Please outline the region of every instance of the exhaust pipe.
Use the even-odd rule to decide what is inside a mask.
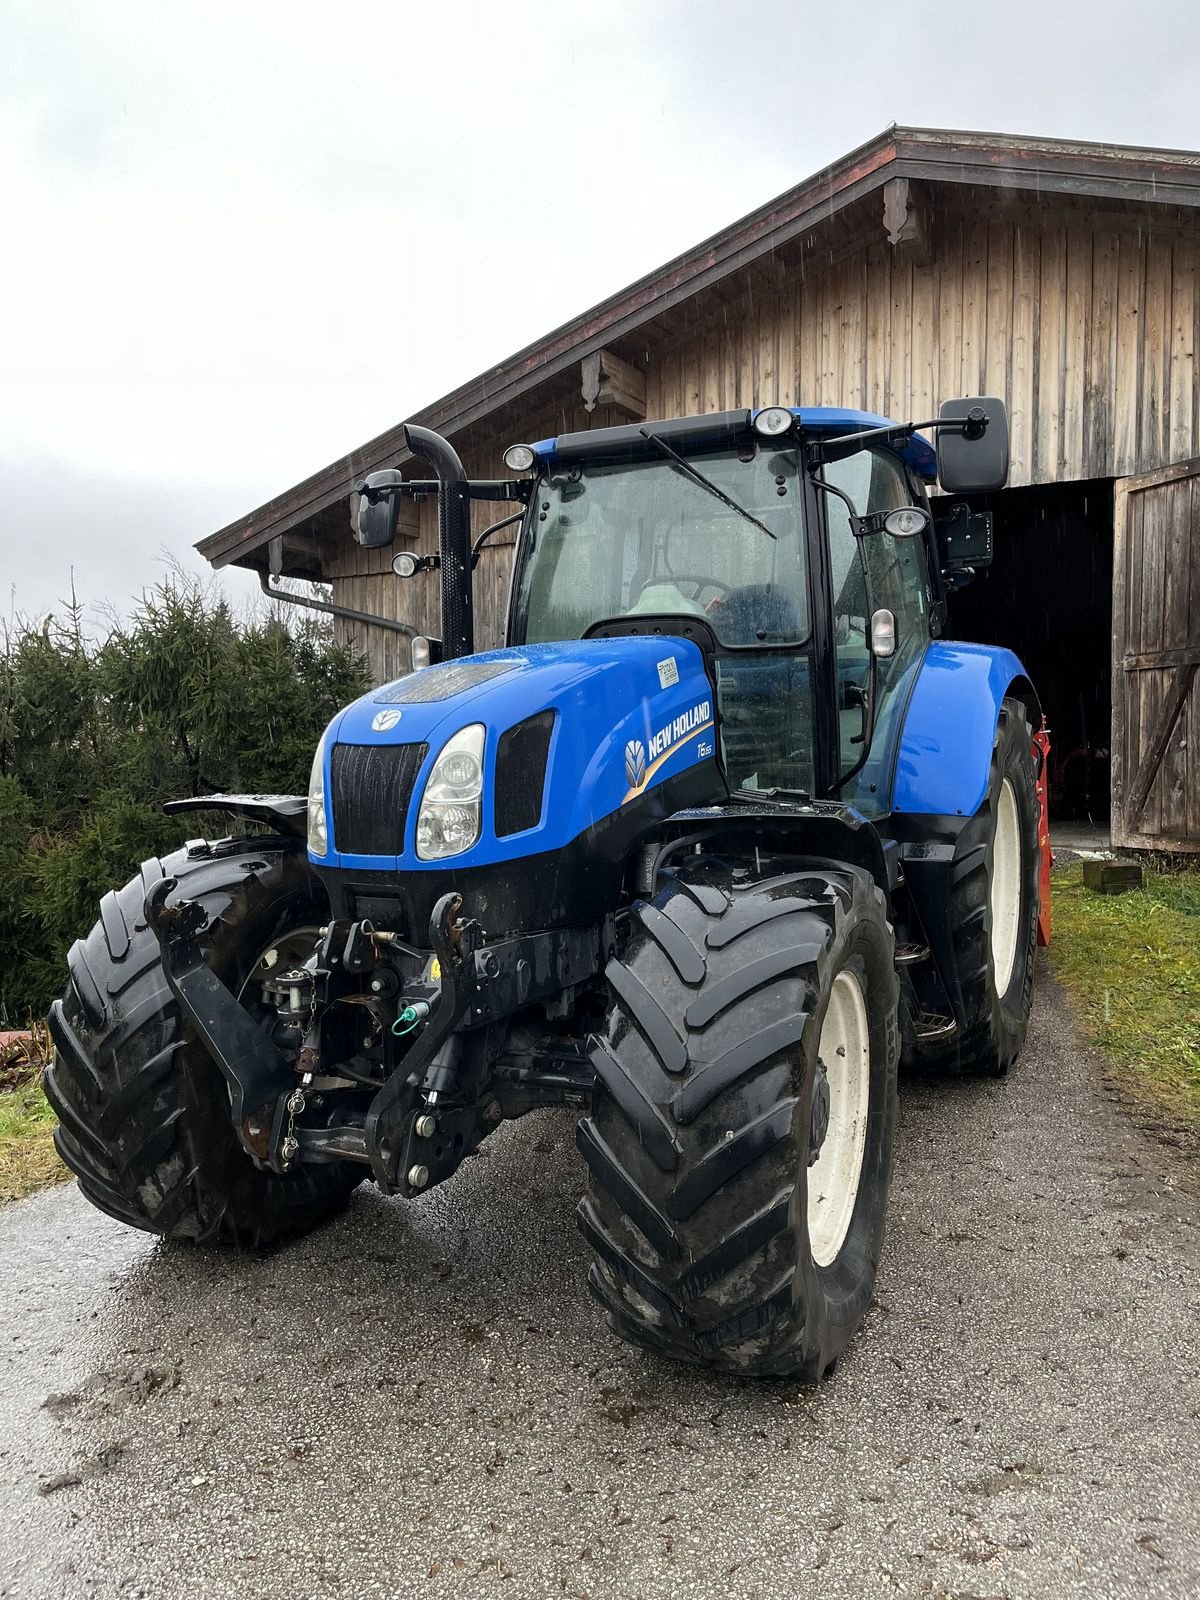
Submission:
[[[443,659],[448,660],[471,654],[474,648],[470,556],[470,503],[465,472],[458,454],[446,440],[432,430],[416,425],[405,425],[404,432],[407,449],[431,464],[439,480],[438,511],[440,559],[440,598]]]

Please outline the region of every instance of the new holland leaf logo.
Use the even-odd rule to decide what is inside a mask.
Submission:
[[[643,743],[637,739],[631,739],[625,747],[625,769],[628,786],[632,789],[640,788],[646,776],[646,752]]]
[[[640,739],[630,739],[625,748],[625,772],[629,787],[623,805],[642,793],[646,785],[663,765],[687,746],[695,736],[713,728],[711,701],[706,699],[673,718],[652,734],[646,746]],[[704,746],[697,740],[692,752],[695,760],[712,755],[712,742]]]

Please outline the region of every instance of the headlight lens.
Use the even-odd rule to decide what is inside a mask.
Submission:
[[[308,849],[313,855],[323,857],[328,854],[328,832],[325,805],[324,776],[324,759],[328,735],[327,729],[318,744],[311,769],[308,793]]]
[[[436,860],[460,854],[476,842],[481,831],[483,762],[485,728],[481,723],[461,729],[446,742],[435,762],[426,785],[417,821],[416,839],[418,857],[423,860]]]

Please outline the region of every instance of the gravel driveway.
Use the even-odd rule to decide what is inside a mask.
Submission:
[[[1197,1596],[1200,1587],[1200,1205],[1164,1150],[1126,1122],[1072,1037],[1061,996],[1043,973],[1029,1048],[1006,1084],[904,1082],[891,1220],[875,1308],[834,1378],[817,1391],[711,1377],[618,1345],[583,1288],[586,1258],[571,1215],[581,1180],[569,1116],[545,1113],[504,1129],[447,1187],[415,1202],[388,1201],[365,1189],[346,1215],[303,1243],[262,1261],[157,1244],[91,1211],[71,1185],[0,1213],[0,1595],[313,1599],[326,1596],[722,1596]]]

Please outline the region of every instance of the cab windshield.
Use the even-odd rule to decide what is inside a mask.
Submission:
[[[758,526],[692,478],[677,462],[662,458],[560,467],[539,483],[516,583],[511,636],[516,644],[576,639],[599,620],[628,615],[692,613],[707,619],[725,650],[717,658],[722,754],[733,788],[813,793],[812,681],[806,644],[809,634],[801,465],[796,447],[759,443],[688,457],[705,477],[764,526]]]
[[[760,527],[712,494],[674,461],[661,459],[560,468],[541,482],[518,585],[514,620],[516,641],[531,643],[577,638],[595,621],[618,616],[657,613],[693,613],[707,618],[723,645],[768,648],[803,643],[808,631],[800,478],[796,449],[764,446],[695,456],[695,467],[765,527]]]

